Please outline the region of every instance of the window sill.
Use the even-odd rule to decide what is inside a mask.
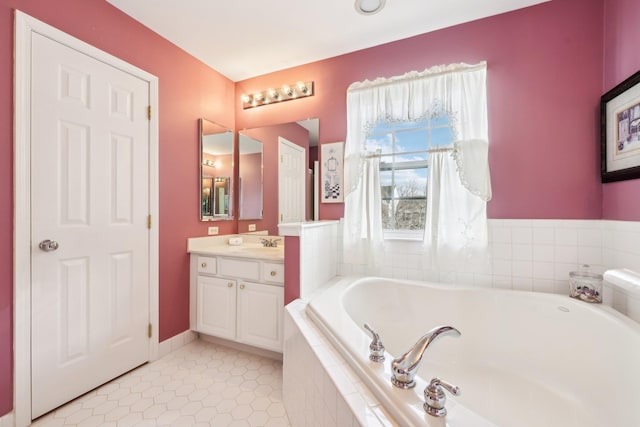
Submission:
[[[422,242],[424,235],[424,231],[414,231],[391,230],[387,231],[383,231],[384,241],[403,241]]]

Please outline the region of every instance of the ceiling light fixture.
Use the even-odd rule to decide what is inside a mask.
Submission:
[[[372,15],[377,13],[381,11],[385,6],[386,0],[355,0],[355,8],[358,13],[365,15]]]
[[[243,109],[246,109],[290,100],[312,96],[314,95],[314,85],[313,81],[302,81],[291,85],[284,85],[278,89],[271,88],[263,91],[256,92],[252,95],[243,94],[241,97],[241,101],[243,105]]]

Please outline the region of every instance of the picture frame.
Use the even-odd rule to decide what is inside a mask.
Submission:
[[[602,96],[600,104],[601,126],[601,179],[603,183],[640,178],[640,70]]]
[[[344,167],[343,163],[344,155],[344,142],[336,142],[334,143],[321,144],[321,174],[320,181],[321,203],[344,203]]]

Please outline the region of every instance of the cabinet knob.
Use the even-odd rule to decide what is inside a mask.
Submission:
[[[228,282],[228,285],[226,285],[230,288],[233,287],[233,283],[232,282]]]
[[[243,285],[242,283],[239,287],[241,288],[239,289],[244,289],[245,287],[244,283]]]
[[[274,275],[275,277],[277,273],[275,272],[277,271],[271,271],[270,274],[273,278]]]
[[[204,261],[201,265],[202,268],[206,268],[207,267],[207,263],[205,262]]]

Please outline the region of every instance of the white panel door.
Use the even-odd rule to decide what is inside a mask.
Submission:
[[[278,199],[279,201],[279,223],[301,222],[305,221],[306,195],[305,191],[306,183],[306,172],[305,159],[306,161],[305,149],[281,137],[279,139],[279,154],[280,158],[278,179],[279,187]]]
[[[34,32],[33,40],[31,144],[32,326],[31,338],[32,400],[32,419],[147,361],[149,356],[149,232],[147,225],[149,210],[149,123],[147,115],[150,88],[147,82]],[[46,240],[57,242],[58,248],[41,249],[39,243]]]
[[[284,292],[283,286],[276,286],[246,282],[241,282],[237,294],[237,321],[238,341],[275,351],[282,352],[283,346],[283,326]]]

